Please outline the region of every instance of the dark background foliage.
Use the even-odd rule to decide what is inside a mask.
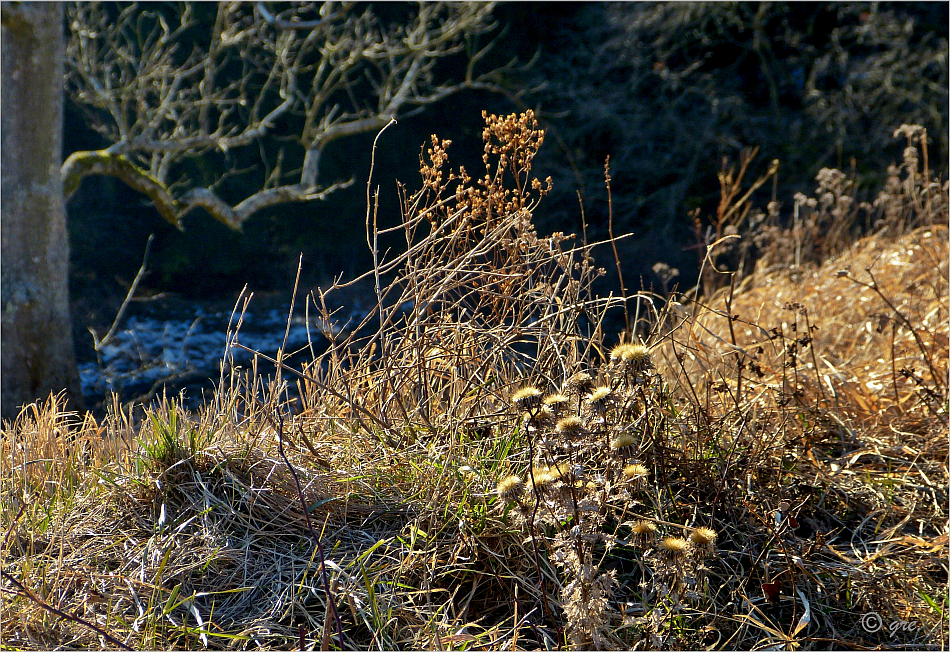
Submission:
[[[781,162],[775,198],[790,208],[793,193],[813,189],[815,175],[821,167],[838,167],[854,177],[867,194],[880,188],[888,162],[899,160],[902,144],[891,136],[901,123],[922,123],[930,132],[931,169],[947,176],[948,4],[947,3],[517,3],[500,5],[495,13],[504,31],[487,66],[518,58],[533,65],[506,79],[512,93],[465,92],[400,123],[381,138],[374,178],[380,189],[382,223],[398,221],[397,181],[418,188],[418,156],[432,133],[452,140],[451,162],[478,171],[483,109],[500,114],[533,107],[549,134],[534,167],[539,177],[553,176],[555,189],[535,214],[541,231],[581,232],[580,195],[592,238],[605,235],[608,215],[603,165],[610,156],[615,232],[634,232],[620,247],[628,285],[656,283],[651,267],[660,260],[682,270],[681,284],[692,284],[698,259],[691,210],[698,208],[703,220],[714,211],[719,195],[717,176],[725,158],[735,162],[745,148],[760,147],[751,172],[763,173],[774,158]],[[365,185],[374,133],[335,143],[326,154],[323,182],[353,178],[356,183],[325,201],[275,208],[253,217],[242,234],[233,233],[198,210],[185,219],[185,232],[174,231],[144,199],[110,178],[88,178],[69,206],[74,311],[81,314],[76,326],[110,319],[137,270],[149,233],[156,236],[145,293],[165,292],[196,299],[229,298],[247,282],[254,290],[286,292],[291,288],[299,254],[304,256],[304,283],[310,286],[362,271],[371,264],[364,237]],[[67,109],[66,152],[105,146],[72,104]],[[199,162],[194,177],[212,180],[230,166],[243,170],[249,163],[220,156]],[[225,180],[222,191],[236,198],[247,195],[263,174],[253,168]],[[758,206],[770,201],[774,184],[766,184],[756,196]],[[277,134],[292,136],[290,122]]]

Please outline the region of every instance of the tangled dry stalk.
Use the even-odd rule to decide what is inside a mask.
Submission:
[[[448,168],[448,143],[434,138],[421,161],[422,189],[403,198],[405,251],[386,258],[370,209],[366,235],[377,264],[368,277],[378,305],[361,323],[339,324],[326,299],[345,284],[309,296],[306,307],[331,343],[313,364],[266,382],[252,369],[230,371],[205,409],[189,414],[173,400],[158,401],[141,420],[117,404],[102,421],[65,413],[56,400],[27,407],[14,423],[4,424],[2,444],[2,634],[9,649],[151,648],[278,649],[384,648],[388,649],[715,648],[782,649],[941,647],[947,636],[947,486],[948,248],[946,191],[922,175],[893,189],[894,213],[881,203],[881,232],[839,250],[834,260],[787,269],[766,254],[756,271],[707,296],[594,296],[593,245],[535,233],[531,216],[549,186],[531,176],[531,162],[544,137],[531,116],[486,117],[484,176]],[[622,342],[604,326],[626,304],[635,320]]]

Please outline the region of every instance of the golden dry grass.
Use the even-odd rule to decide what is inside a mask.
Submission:
[[[293,375],[302,391],[292,406],[281,378],[267,386],[251,372],[233,372],[203,411],[189,413],[163,399],[143,414],[116,405],[102,422],[65,413],[55,400],[27,407],[0,440],[3,576],[0,627],[4,649],[301,649],[550,649],[570,647],[709,649],[943,649],[947,634],[947,494],[948,238],[944,201],[933,216],[855,242],[831,261],[791,271],[762,266],[731,290],[655,312],[656,296],[635,296],[638,332],[649,332],[650,351],[633,372],[609,356],[617,337],[603,332],[604,316],[623,302],[590,294],[597,271],[586,247],[534,233],[530,215],[545,186],[530,181],[530,160],[544,136],[526,116],[487,119],[485,160],[498,163],[479,181],[446,170],[445,144],[435,141],[422,165],[424,188],[404,201],[408,252],[376,263],[377,311],[362,324],[327,333],[332,346],[315,365]],[[529,383],[548,395],[573,388],[558,408],[582,421],[571,433],[509,399]],[[537,452],[543,437],[571,437],[590,481],[574,483],[572,465]],[[500,500],[495,483],[513,474],[528,478],[547,469],[549,479],[532,483]],[[610,401],[582,400],[600,382],[611,385]],[[642,466],[621,486],[603,482],[633,464]],[[334,320],[319,295],[312,297],[324,325]],[[609,444],[632,431],[633,443],[612,451]],[[565,562],[564,549],[594,561]],[[590,371],[590,388],[568,380]],[[867,626],[871,613],[881,616],[882,630]]]

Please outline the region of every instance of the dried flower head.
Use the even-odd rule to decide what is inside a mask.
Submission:
[[[634,488],[640,489],[645,488],[649,475],[649,470],[641,464],[628,464],[623,471],[624,478],[634,486]]]
[[[590,375],[584,372],[578,372],[570,377],[565,384],[565,392],[571,396],[580,396],[588,393],[593,386],[593,381]]]
[[[565,476],[570,476],[572,471],[571,464],[567,461],[563,461],[549,467],[546,470],[548,474],[553,480],[565,478]]]
[[[684,539],[680,537],[665,537],[660,542],[659,547],[662,555],[669,561],[680,562],[684,560],[689,550],[689,543]]]
[[[626,343],[621,343],[616,346],[611,350],[610,355],[610,360],[613,362],[621,362],[623,359],[624,353],[628,351],[633,345]]]
[[[543,403],[548,406],[553,407],[562,405],[568,402],[569,397],[563,394],[557,393],[546,396],[543,400]]]
[[[656,524],[650,521],[644,520],[640,520],[632,526],[634,544],[642,547],[650,544],[656,536],[657,530]]]
[[[650,351],[648,347],[641,345],[631,345],[623,352],[622,359],[625,365],[631,368],[631,371],[640,372],[646,369],[652,368],[653,365]]]
[[[523,491],[524,487],[524,483],[522,479],[516,475],[511,475],[498,482],[497,487],[497,492],[500,498],[505,501],[511,501],[517,499]]]
[[[542,392],[536,388],[531,386],[527,386],[512,394],[511,399],[512,403],[518,408],[522,410],[531,410],[541,405],[542,397]]]
[[[611,396],[613,390],[610,388],[605,386],[601,386],[594,389],[588,399],[588,401],[594,412],[600,415],[605,415],[607,404]]]
[[[543,400],[544,405],[552,410],[552,413],[556,416],[560,416],[563,409],[568,405],[569,397],[561,393],[557,393],[545,397]]]
[[[614,368],[626,375],[632,375],[636,381],[638,376],[644,372],[653,368],[653,364],[649,347],[638,344],[621,344],[613,348],[610,355],[611,364]]]
[[[548,467],[544,466],[539,466],[533,470],[533,487],[537,492],[541,492],[550,487],[557,479],[557,478],[553,476]]]
[[[587,431],[582,421],[578,416],[568,416],[557,422],[556,431],[559,435],[566,437],[577,437],[582,435]]]
[[[715,544],[717,537],[716,531],[707,527],[699,527],[690,534],[690,540],[699,554],[703,556],[715,554]]]
[[[637,443],[636,437],[628,433],[622,433],[613,439],[610,444],[612,450],[624,453],[626,452]]]

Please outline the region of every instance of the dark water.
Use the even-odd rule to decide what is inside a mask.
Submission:
[[[80,362],[81,385],[87,404],[95,410],[116,392],[122,401],[141,400],[166,392],[169,396],[183,392],[184,404],[191,409],[202,403],[202,391],[207,396],[220,377],[221,365],[250,366],[253,354],[234,346],[228,348],[229,336],[234,337],[239,316],[225,310],[218,310],[206,302],[179,300],[173,310],[141,310],[125,318],[108,343],[101,347],[95,358]],[[289,310],[264,307],[256,311],[253,306],[244,313],[240,329],[237,333],[237,342],[264,355],[275,357],[284,340]],[[291,320],[285,351],[294,353],[287,363],[296,368],[323,351],[327,344],[312,317],[309,326],[301,313]],[[265,374],[274,372],[272,366],[264,364],[258,367]]]

